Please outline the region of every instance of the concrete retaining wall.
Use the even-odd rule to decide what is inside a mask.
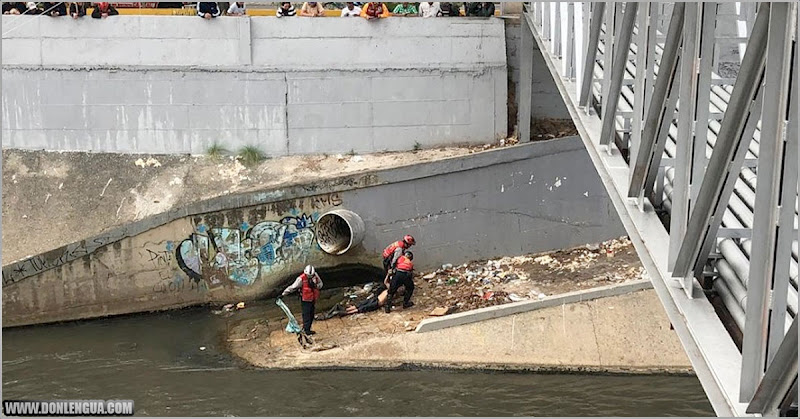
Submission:
[[[506,70],[504,26],[500,19],[389,19],[374,23],[356,19],[279,19],[271,17],[220,18],[210,21],[189,17],[157,16],[122,16],[100,21],[3,16],[3,146],[12,148],[151,153],[202,153],[215,141],[233,150],[245,145],[256,145],[271,155],[409,150],[416,144],[435,146],[456,143],[484,143],[506,136]]]
[[[458,264],[471,260],[563,248],[620,236],[624,231],[578,137],[573,137],[489,151],[461,157],[333,179],[328,181],[205,201],[136,222],[95,237],[3,267],[3,326],[9,326],[171,308],[213,301],[228,301],[257,298],[272,294],[309,262],[321,267],[352,263],[379,265],[382,247],[408,232],[417,238],[415,262],[421,271],[446,263]],[[359,214],[367,225],[364,242],[341,257],[323,254],[316,243],[314,224],[321,213],[333,208],[346,208]]]

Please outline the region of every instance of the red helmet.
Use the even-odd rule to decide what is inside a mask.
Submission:
[[[406,244],[411,245],[415,245],[415,239],[410,235],[405,235],[403,240]]]

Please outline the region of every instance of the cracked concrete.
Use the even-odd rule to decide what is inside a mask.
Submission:
[[[405,332],[403,312],[388,314],[377,312],[368,315],[315,323],[318,345],[337,345],[333,349],[317,352],[301,350],[294,336],[283,331],[284,322],[265,328],[247,340],[233,341],[252,328],[252,323],[243,323],[230,330],[229,343],[233,353],[255,366],[273,368],[304,368],[327,367],[384,368],[412,365],[433,367],[468,368],[511,370],[621,372],[648,373],[690,373],[691,366],[653,290],[646,290],[625,295],[560,306],[424,333]]]

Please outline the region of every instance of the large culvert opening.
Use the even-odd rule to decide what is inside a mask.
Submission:
[[[364,231],[364,223],[358,215],[350,211],[344,210],[335,210],[322,215],[316,223],[316,235],[317,241],[321,249],[325,252],[332,255],[339,255],[343,254],[349,250],[363,239]]]

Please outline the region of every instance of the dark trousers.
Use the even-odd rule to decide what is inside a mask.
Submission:
[[[315,301],[301,301],[302,312],[303,324],[303,331],[307,333],[311,332],[311,327],[314,319],[315,311]]]
[[[384,273],[388,273],[388,272],[391,267],[391,265],[390,267],[393,257],[393,255],[391,255],[387,258],[384,258],[383,261]]]
[[[392,277],[388,294],[388,299],[387,304],[390,304],[399,287],[403,285],[405,289],[404,298],[404,304],[409,303],[414,290],[414,284],[412,278],[412,273],[398,270]]]

